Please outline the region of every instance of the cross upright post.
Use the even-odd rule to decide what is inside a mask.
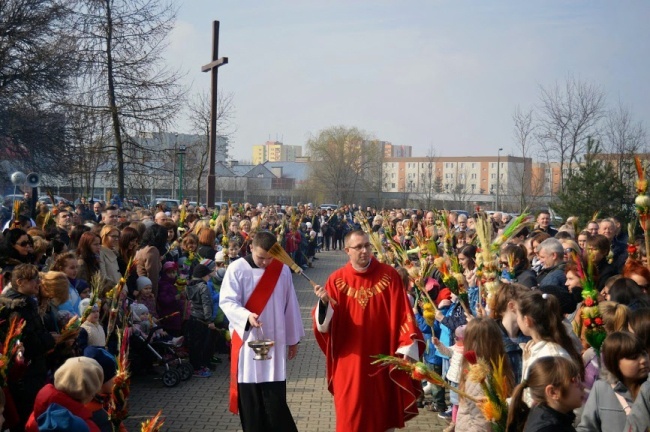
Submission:
[[[216,181],[215,169],[216,159],[217,132],[216,125],[217,116],[218,84],[218,68],[228,63],[228,57],[219,58],[219,21],[213,21],[213,47],[212,62],[202,67],[202,72],[211,72],[211,109],[210,130],[209,153],[209,159],[208,163],[209,171],[207,178],[207,206],[211,207],[214,206]]]

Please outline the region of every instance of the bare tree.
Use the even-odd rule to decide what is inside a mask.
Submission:
[[[605,95],[601,89],[593,85],[580,81],[569,75],[562,87],[557,83],[550,89],[540,87],[541,97],[541,105],[539,109],[537,130],[539,142],[546,153],[553,159],[559,161],[561,174],[560,189],[564,191],[564,172],[570,178],[576,163],[585,151],[588,137],[597,135],[597,127],[604,114]]]
[[[604,136],[605,146],[610,155],[610,161],[616,172],[617,177],[622,184],[626,185],[627,191],[626,195],[632,199],[635,193],[634,180],[636,173],[634,166],[634,155],[647,151],[647,134],[644,126],[641,121],[635,122],[629,109],[625,107],[619,102],[618,106],[609,112],[606,118],[604,128]]]
[[[523,212],[525,208],[531,206],[539,195],[539,188],[532,185],[535,180],[532,175],[532,164],[531,160],[534,153],[534,146],[536,143],[534,136],[536,126],[534,120],[533,109],[523,111],[518,105],[513,114],[513,136],[515,147],[514,156],[522,158],[524,162],[520,165],[515,165],[513,176],[518,180],[511,185],[519,203],[519,212]]]
[[[370,160],[363,155],[364,148],[363,143],[369,139],[365,133],[354,127],[335,126],[320,131],[317,136],[310,137],[307,143],[307,148],[312,157],[311,164],[311,175],[317,184],[325,190],[329,190],[329,195],[338,202],[352,202],[363,181],[364,175]]]
[[[49,0],[1,0],[0,5],[0,98],[3,106],[21,99],[28,98],[33,101],[36,96],[41,100],[47,100],[54,94],[61,94],[66,88],[69,76],[76,70],[75,58],[76,42],[67,30],[67,22],[70,12],[66,7],[66,2]]]
[[[472,192],[468,186],[469,182],[469,174],[467,169],[463,169],[457,168],[454,180],[450,185],[451,186],[449,190],[452,196],[452,200],[456,206],[466,207],[469,200],[469,197]]]
[[[109,155],[106,149],[111,137],[109,120],[107,117],[97,116],[93,110],[85,108],[89,104],[81,99],[81,95],[72,95],[63,103],[69,107],[66,111],[66,142],[65,149],[66,153],[64,158],[71,163],[66,164],[66,177],[72,187],[76,184],[83,190],[85,196],[93,196],[95,184],[99,170],[113,169]]]
[[[364,149],[363,154],[365,161],[365,171],[363,174],[363,188],[372,193],[375,197],[376,206],[383,207],[383,196],[384,184],[387,179],[387,173],[385,172],[384,159],[385,161],[384,144],[382,141],[373,140],[362,144]]]
[[[163,130],[170,125],[179,109],[185,95],[179,84],[180,73],[166,68],[162,54],[167,45],[167,38],[173,27],[176,11],[170,0],[77,0],[74,10],[76,15],[74,29],[78,38],[81,57],[80,77],[77,82],[77,90],[83,94],[91,94],[104,97],[92,99],[95,103],[87,107],[111,120],[113,145],[108,148],[115,157],[118,193],[124,197],[125,163],[129,162],[127,154],[139,155],[150,150],[140,146],[134,137],[141,131],[152,130]]]
[[[188,148],[188,159],[194,161],[187,175],[196,180],[196,190],[197,200],[201,201],[201,188],[203,176],[207,174],[208,169],[211,111],[210,95],[206,93],[198,93],[189,101],[189,119],[194,133],[199,136]],[[229,138],[236,132],[233,123],[235,115],[234,94],[218,92],[217,101],[217,145],[216,154],[221,156],[224,162],[229,156]],[[219,139],[221,137],[226,139]]]
[[[418,194],[422,197],[425,210],[426,209],[431,209],[433,204],[434,198],[436,193],[440,193],[441,178],[435,173],[436,162],[438,158],[432,144],[427,150],[426,159],[424,170],[418,182]]]

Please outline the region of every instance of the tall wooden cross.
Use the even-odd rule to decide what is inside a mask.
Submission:
[[[228,63],[228,57],[219,58],[218,50],[219,48],[219,21],[213,21],[213,49],[212,62],[206,65],[201,68],[202,72],[211,72],[211,108],[210,131],[209,154],[209,171],[207,179],[207,206],[210,207],[214,206],[215,199],[216,177],[215,172],[217,137],[217,131],[216,127],[217,113],[218,68]]]

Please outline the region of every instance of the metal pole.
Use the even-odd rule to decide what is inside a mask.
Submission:
[[[180,155],[180,171],[179,176],[178,197],[179,201],[182,201],[183,197],[183,171],[184,167],[183,158],[186,151],[186,149],[185,145],[181,145],[178,151],[178,155]]]
[[[171,199],[174,199],[174,187],[176,179],[176,161],[177,151],[178,137],[178,133],[175,133],[174,153],[173,162],[173,178],[171,190]]]
[[[494,211],[498,211],[499,201],[500,178],[500,152],[504,149],[499,147],[497,155],[497,170],[496,197]]]

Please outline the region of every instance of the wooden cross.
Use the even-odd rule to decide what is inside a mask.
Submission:
[[[218,52],[219,46],[219,21],[213,21],[213,49],[212,62],[206,65],[201,68],[202,72],[211,72],[211,109],[210,130],[209,153],[209,173],[207,179],[207,206],[210,207],[214,206],[215,199],[216,177],[215,172],[216,156],[217,134],[216,124],[217,116],[217,101],[218,79],[218,68],[228,63],[228,57],[219,58]]]

